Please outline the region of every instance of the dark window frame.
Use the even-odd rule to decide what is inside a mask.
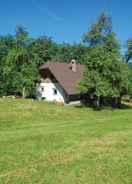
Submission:
[[[58,93],[56,88],[53,88],[53,95],[57,95]]]

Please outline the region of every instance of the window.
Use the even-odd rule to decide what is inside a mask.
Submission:
[[[57,89],[53,88],[53,94],[56,95],[57,95]]]
[[[44,87],[43,88],[42,86],[41,91],[44,92]]]

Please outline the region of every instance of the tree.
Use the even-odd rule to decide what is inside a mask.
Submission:
[[[38,59],[37,63],[38,65],[39,66],[50,60],[52,60],[53,56],[55,56],[57,52],[57,44],[53,42],[51,38],[45,36],[41,36],[43,37],[40,37],[34,40],[30,46],[29,46],[32,51],[33,52],[37,55]]]
[[[97,19],[97,21],[93,24],[92,25],[89,32],[85,33],[83,36],[83,42],[89,46],[91,47],[97,45],[102,44],[104,43],[107,36],[108,35],[112,32],[112,24],[111,17],[105,12],[103,12]]]
[[[61,43],[63,44],[59,44],[58,43],[56,52],[53,56],[53,59],[64,62],[69,63],[70,60],[72,59],[76,59],[78,63],[82,63],[82,56],[86,53],[87,47],[84,45],[80,44],[76,44],[70,45],[71,44]]]
[[[26,28],[20,25],[19,24],[16,28],[15,33],[16,31],[15,35],[16,43],[16,47],[24,47],[29,40],[28,33],[26,30]]]
[[[128,39],[127,42],[126,46],[127,50],[125,56],[126,62],[128,63],[132,58],[132,39]]]
[[[29,95],[32,95],[34,90],[35,81],[38,77],[37,78],[38,74],[37,61],[35,53],[29,48],[29,45],[32,43],[30,38],[25,30],[25,28],[21,27],[17,27],[16,32],[15,39],[15,43],[14,47],[10,49],[6,56],[5,61],[5,66],[3,72],[4,75],[6,80],[6,91],[7,93],[20,92],[24,98]]]
[[[36,64],[33,59],[33,58],[28,50],[24,48],[18,48],[16,49],[12,49],[7,56],[6,61],[6,66],[4,69],[4,73],[6,77],[8,89],[8,93],[14,92],[20,92],[24,98],[33,94],[33,90],[34,88],[35,82],[38,76],[37,77],[38,73]]]
[[[126,93],[129,89],[129,70],[127,65],[123,60],[123,59],[120,54],[119,49],[120,49],[119,44],[116,39],[115,35],[112,31],[111,19],[106,15],[103,13],[97,20],[97,22],[91,26],[91,28],[90,32],[85,34],[88,37],[85,37],[85,43],[89,44],[88,50],[83,60],[86,65],[86,69],[83,80],[80,82],[79,87],[78,86],[80,92],[85,93],[91,94],[95,97],[96,107],[99,107],[101,104],[101,100],[111,99],[111,104],[114,101],[116,105],[119,104],[122,95]]]
[[[1,36],[0,39],[0,96],[6,95],[7,93],[6,94],[7,88],[7,81],[4,75],[4,70],[6,63],[6,57],[10,50],[11,49],[13,48],[15,44],[15,40],[13,36],[9,35],[5,36]]]

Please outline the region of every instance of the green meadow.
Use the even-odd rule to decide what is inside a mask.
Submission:
[[[95,111],[92,109],[84,107],[75,107],[67,106],[61,107],[54,104],[27,100],[23,100],[1,99],[0,102],[0,184],[132,184],[132,109],[130,108],[115,110],[110,109],[99,111]]]

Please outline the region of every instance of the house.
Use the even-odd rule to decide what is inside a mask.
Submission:
[[[80,100],[80,96],[78,92],[77,94],[77,85],[82,78],[83,77],[84,69],[84,65],[78,64],[77,64],[75,60],[70,60],[72,61],[68,64],[67,63],[53,62],[49,62],[40,66],[39,70],[41,78],[41,79],[37,86],[37,98],[41,100],[42,99],[48,101],[54,101],[58,102],[69,103],[72,101],[76,101]]]

